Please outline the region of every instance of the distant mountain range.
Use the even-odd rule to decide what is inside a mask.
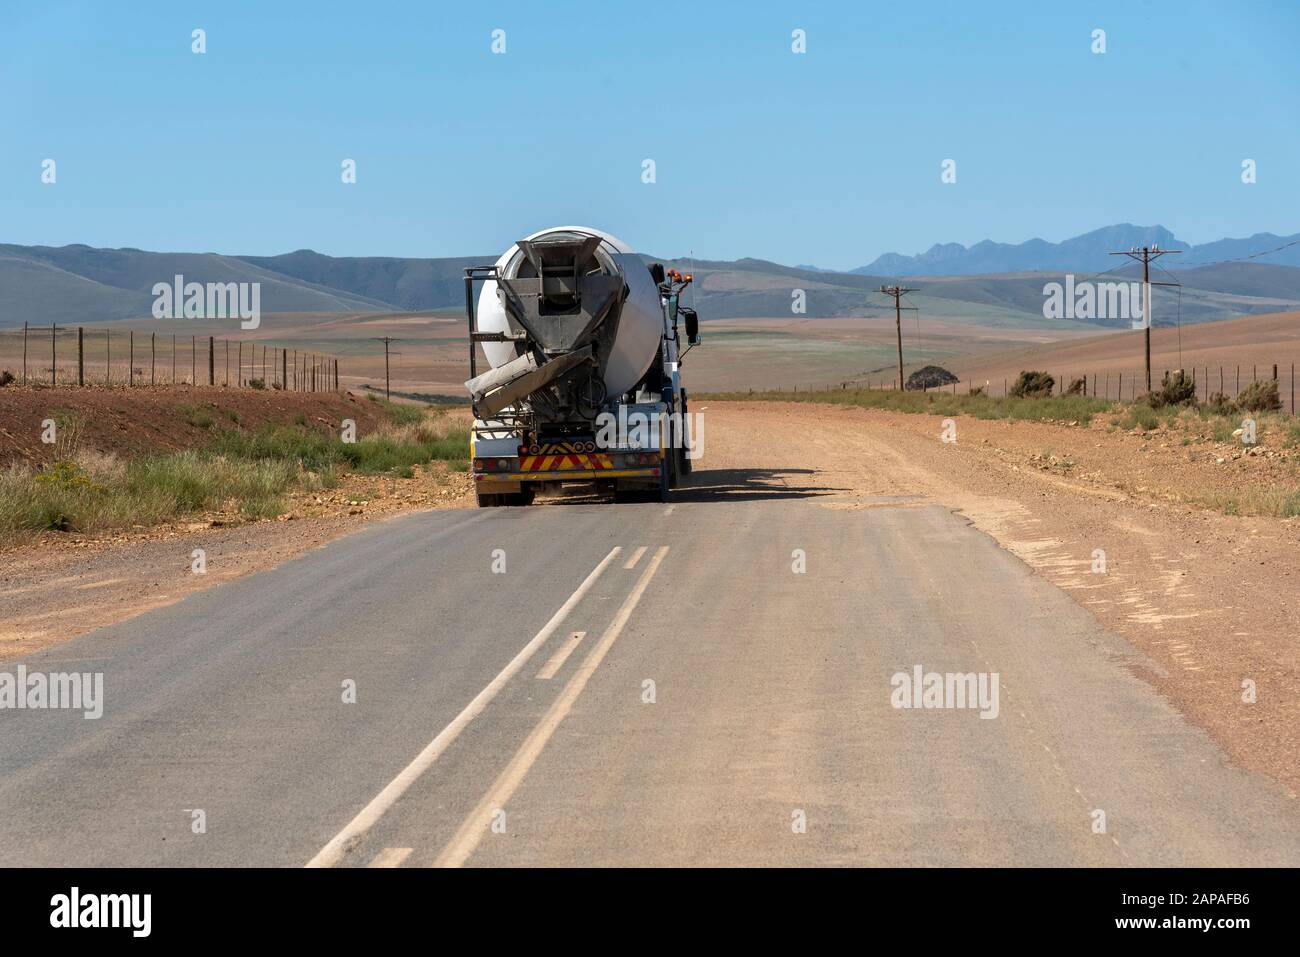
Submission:
[[[1109,253],[1146,245],[1157,245],[1163,249],[1182,251],[1178,255],[1162,259],[1161,266],[1182,269],[1263,252],[1300,239],[1300,234],[1288,236],[1260,233],[1246,239],[1224,239],[1196,246],[1178,240],[1171,231],[1162,226],[1137,226],[1126,223],[1105,227],[1055,244],[1036,238],[1015,245],[984,240],[968,248],[958,243],[936,244],[925,252],[914,256],[886,253],[867,265],[850,271],[859,274],[898,276],[947,276],[1066,270],[1100,272],[1114,268],[1116,260]],[[1269,264],[1300,266],[1300,248],[1300,244],[1261,258]]]
[[[968,249],[957,244],[934,247],[920,257],[882,256],[872,265],[846,273],[747,259],[733,261],[659,260],[697,277],[686,301],[699,307],[701,318],[884,316],[886,301],[877,290],[882,283],[904,276],[919,289],[908,300],[928,316],[999,326],[1025,327],[1071,323],[1043,318],[1044,285],[1070,270],[1080,276],[1114,270],[1107,279],[1134,278],[1141,270],[1105,253],[1147,243],[1188,252],[1161,260],[1165,268],[1179,267],[1183,290],[1161,289],[1156,297],[1156,316],[1196,323],[1246,314],[1300,309],[1300,246],[1252,261],[1197,266],[1201,263],[1243,257],[1300,238],[1262,234],[1243,240],[1227,239],[1195,247],[1179,242],[1166,228],[1119,225],[1055,244],[1036,240],[1017,245],[982,242]],[[150,316],[155,282],[171,283],[178,273],[188,282],[260,282],[263,313],[339,314],[463,309],[463,268],[495,261],[496,254],[445,258],[331,257],[307,250],[269,257],[94,248],[83,245],[57,247],[0,245],[0,327],[51,324],[67,325]],[[805,312],[793,312],[797,289],[801,290]],[[1115,321],[1089,320],[1073,326],[1117,325]]]

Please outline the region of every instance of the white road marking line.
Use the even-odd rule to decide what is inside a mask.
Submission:
[[[616,546],[599,563],[547,623],[502,670],[392,781],[307,863],[306,867],[331,867],[338,863],[353,848],[416,780],[429,768],[464,729],[495,697],[515,674],[519,672],[591,587],[607,567],[621,552],[621,546]]]
[[[367,867],[372,868],[397,868],[413,853],[413,848],[384,848]]]
[[[536,677],[541,680],[548,680],[553,677],[585,636],[587,632],[573,632],[566,641],[553,655]]]
[[[636,549],[628,560],[622,567],[626,570],[634,569],[636,565],[647,550],[647,546],[641,546]]]
[[[460,867],[475,851],[490,823],[490,816],[495,809],[504,807],[577,699],[630,618],[648,585],[669,550],[669,546],[660,546],[612,622],[562,692],[476,807],[463,822],[455,835],[433,863],[435,867]]]

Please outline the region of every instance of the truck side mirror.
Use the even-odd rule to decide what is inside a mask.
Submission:
[[[691,345],[698,345],[700,341],[698,316],[695,310],[680,309],[685,319],[685,326],[688,343]]]

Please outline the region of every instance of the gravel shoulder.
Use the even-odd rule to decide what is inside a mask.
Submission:
[[[443,462],[417,467],[413,479],[345,474],[338,488],[317,492],[295,492],[288,495],[289,511],[275,520],[248,521],[233,509],[203,514],[172,525],[101,536],[46,532],[34,541],[0,551],[0,660],[23,654],[176,601],[194,592],[272,567],[375,522],[409,511],[431,507],[454,508],[473,507],[472,481],[467,473],[449,472]],[[195,550],[201,550],[205,572],[195,572]]]

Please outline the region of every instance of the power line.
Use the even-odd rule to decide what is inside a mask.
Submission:
[[[391,395],[389,371],[389,347],[392,342],[401,341],[393,337],[383,336],[385,337],[372,337],[372,341],[380,341],[384,343],[385,349],[385,364],[386,400],[391,401]]]
[[[1171,280],[1175,280],[1171,285],[1176,286],[1178,291],[1177,310],[1177,338],[1179,362],[1178,363],[1180,370],[1183,368],[1183,361],[1181,347],[1181,300],[1183,283],[1177,282],[1175,276],[1166,269],[1157,263],[1155,267],[1168,276]]]
[[[900,392],[905,390],[901,326],[901,300],[902,296],[918,290],[914,288],[903,287],[898,285],[890,286],[882,285],[879,290],[883,294],[889,295],[894,299],[896,311],[896,323],[898,358],[899,376],[899,388]]]
[[[1198,268],[1229,263],[1246,261],[1269,255],[1300,244],[1300,240],[1293,240],[1275,248],[1241,257],[1226,259],[1204,263],[1189,262],[1185,263],[1185,268]]]
[[[1127,257],[1143,264],[1143,324],[1144,332],[1146,388],[1149,393],[1152,387],[1151,376],[1151,352],[1150,341],[1152,318],[1151,285],[1180,285],[1176,283],[1153,283],[1149,276],[1149,264],[1163,255],[1181,253],[1181,250],[1160,250],[1158,246],[1145,246],[1127,251],[1111,252],[1110,255]]]

